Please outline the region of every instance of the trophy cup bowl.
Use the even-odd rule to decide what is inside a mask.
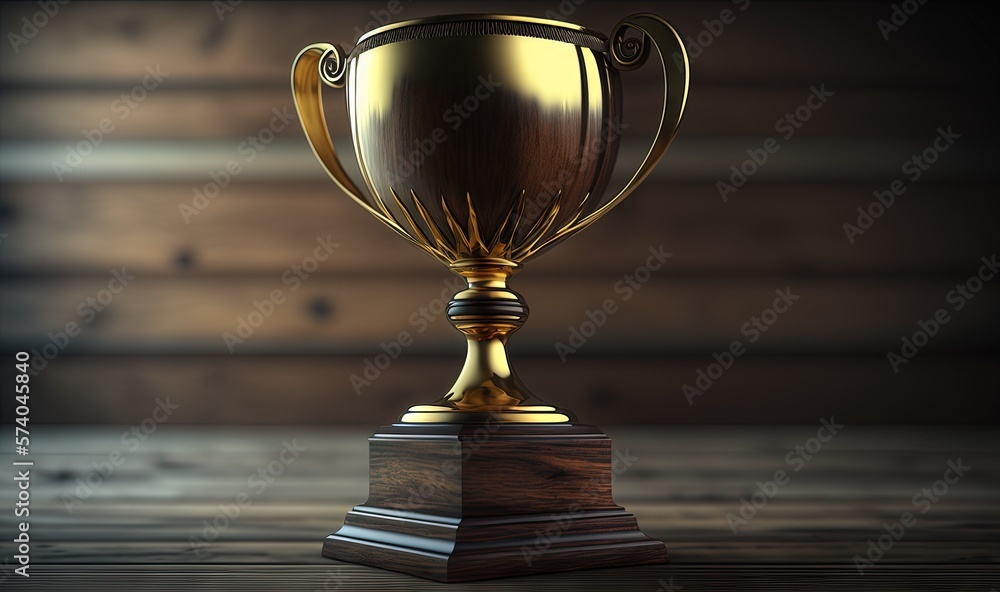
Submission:
[[[453,386],[439,400],[410,407],[395,424],[372,436],[370,500],[350,513],[344,528],[327,540],[326,555],[449,581],[591,566],[665,561],[663,544],[647,538],[610,498],[610,440],[591,426],[580,426],[571,412],[546,403],[530,392],[511,369],[505,343],[527,318],[528,306],[506,283],[526,261],[590,225],[631,194],[651,172],[675,136],[685,105],[688,87],[687,57],[680,37],[666,21],[656,15],[638,14],[618,22],[610,37],[572,23],[510,15],[461,15],[420,19],[386,25],[363,35],[350,53],[326,42],[306,46],[295,60],[291,76],[295,104],[311,147],[328,174],[352,199],[410,243],[446,265],[469,283],[448,303],[447,317],[469,342],[465,364]],[[483,524],[483,516],[516,515],[522,527],[555,507],[542,499],[562,489],[575,489],[590,474],[609,482],[581,497],[592,524],[613,519],[632,539],[634,555],[607,553],[592,545],[586,553],[577,548],[593,531],[566,536],[566,550],[525,566],[509,562],[509,540]],[[656,135],[643,161],[621,191],[605,196],[619,147],[622,112],[620,72],[640,67],[655,45],[664,77],[664,102]],[[451,439],[463,446],[475,425],[507,426],[490,432],[492,445],[476,449],[484,464],[511,461],[507,472],[476,471],[465,454],[458,480],[459,501],[431,495],[407,503],[398,490],[421,485],[428,470],[415,455],[421,438]],[[327,129],[321,94],[322,85],[345,89],[355,153],[368,192],[362,192],[342,168]],[[506,438],[553,447],[554,464],[569,475],[556,482],[540,480],[509,456],[489,456]],[[474,492],[509,484],[510,479],[522,481],[521,503],[495,494],[479,499]],[[457,518],[481,539],[479,551],[466,550],[448,521]],[[443,551],[430,539],[451,537],[452,547]],[[574,454],[589,450],[590,460],[575,466]],[[386,470],[404,475],[391,484],[385,481]],[[415,556],[440,555],[421,567]],[[493,540],[492,555],[483,553],[483,540]],[[427,524],[452,528],[446,536]],[[598,551],[609,559],[594,562]]]

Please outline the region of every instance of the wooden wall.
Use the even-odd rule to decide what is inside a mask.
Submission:
[[[989,282],[958,312],[946,296],[997,252],[997,47],[974,3],[926,3],[895,30],[880,29],[879,20],[892,23],[894,5],[887,2],[553,2],[280,2],[208,3],[68,3],[50,18],[37,17],[38,3],[0,5],[4,38],[0,84],[0,337],[2,385],[12,383],[12,353],[67,345],[32,378],[35,422],[138,422],[165,396],[180,405],[172,423],[387,423],[409,404],[434,400],[452,384],[464,351],[462,339],[439,314],[442,290],[454,283],[442,266],[402,242],[337,191],[313,157],[295,120],[253,154],[240,144],[267,127],[275,112],[294,112],[287,82],[292,58],[307,42],[332,41],[350,48],[365,24],[393,9],[393,20],[456,12],[565,13],[567,19],[606,32],[624,15],[644,11],[661,14],[692,39],[692,88],[681,134],[651,179],[611,216],[532,263],[513,282],[533,311],[512,345],[516,368],[539,395],[597,423],[811,423],[830,414],[845,422],[996,422],[997,377],[1000,282]],[[653,63],[625,76],[627,131],[619,178],[645,153],[662,91]],[[682,390],[734,340],[750,341],[740,327],[772,304],[777,289],[789,289],[800,299],[691,405]],[[716,185],[771,135],[781,146],[744,186],[723,201]],[[897,374],[886,357],[942,307],[951,319]],[[610,297],[620,308],[577,352],[560,360],[556,346]],[[277,288],[287,299],[232,354],[222,338]],[[843,228],[897,179],[907,190],[852,245]],[[403,330],[414,341],[359,394],[351,379]],[[961,137],[915,182],[902,167],[949,127]],[[628,301],[614,286],[660,247],[672,255]],[[815,86],[834,93],[786,140],[775,123],[804,104]],[[231,159],[241,171],[196,213],[181,213]],[[320,239],[339,245],[299,286],[282,278],[290,266],[307,264]],[[52,169],[103,120],[106,134],[70,171]],[[341,150],[350,151],[341,93],[328,93],[330,127]],[[117,294],[101,293],[121,270],[136,277]],[[59,334],[72,321],[80,333],[64,340]],[[46,23],[29,36],[24,19]],[[5,397],[2,416],[10,422],[12,407]]]

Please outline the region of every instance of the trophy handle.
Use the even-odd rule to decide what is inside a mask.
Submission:
[[[621,191],[616,196],[560,234],[567,235],[585,228],[612,209],[632,193],[648,176],[658,163],[674,139],[685,108],[689,86],[689,60],[681,37],[667,21],[654,14],[642,13],[623,18],[615,27],[609,40],[609,52],[612,65],[621,72],[636,69],[644,63],[649,53],[649,45],[645,42],[651,39],[658,51],[664,77],[664,103],[658,130],[651,146],[641,165]],[[629,27],[644,33],[641,39],[625,39],[624,34]]]
[[[327,43],[316,43],[306,47],[298,54],[293,65],[291,79],[294,102],[310,146],[328,174],[338,186],[354,200],[379,219],[384,218],[383,214],[371,206],[357,186],[346,173],[337,155],[326,124],[321,92],[321,82],[336,88],[343,88],[346,82],[347,60],[341,47]]]

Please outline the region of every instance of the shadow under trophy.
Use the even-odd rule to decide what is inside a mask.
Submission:
[[[426,18],[385,25],[362,36],[350,54],[329,43],[310,44],[296,58],[292,73],[293,96],[303,127],[318,160],[341,189],[376,218],[469,282],[447,305],[448,320],[469,340],[466,362],[453,386],[439,400],[409,407],[395,424],[382,427],[370,438],[369,499],[349,512],[342,528],[324,541],[324,557],[385,568],[449,583],[543,572],[668,562],[666,547],[640,532],[635,517],[612,501],[611,439],[593,426],[579,424],[572,412],[549,404],[527,390],[510,367],[505,344],[529,315],[524,299],[506,284],[526,261],[593,223],[632,193],[654,168],[674,138],[684,110],[688,88],[688,60],[680,36],[663,18],[639,13],[617,23],[609,40],[599,32],[564,22],[512,15],[463,15]],[[622,108],[620,72],[640,67],[653,46],[657,49],[665,83],[659,129],[642,164],[619,193],[604,196],[618,151]],[[321,97],[322,84],[345,89],[354,147],[368,192],[362,192],[343,170],[327,129]],[[430,140],[434,152],[412,158]]]

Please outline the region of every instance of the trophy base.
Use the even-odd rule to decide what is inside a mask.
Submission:
[[[613,503],[611,494],[612,452],[610,438],[592,426],[573,424],[520,425],[488,424],[398,424],[383,427],[370,438],[370,489],[368,501],[349,512],[341,529],[327,538],[322,549],[324,557],[383,568],[443,582],[471,581],[547,572],[669,562],[664,544],[641,533],[633,515]]]

